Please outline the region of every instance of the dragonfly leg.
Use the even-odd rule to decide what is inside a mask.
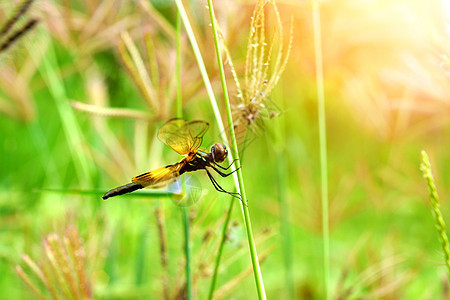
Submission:
[[[226,193],[232,196],[241,200],[241,202],[244,206],[248,207],[248,206],[242,199],[239,193],[232,193],[225,190],[219,185],[210,172],[206,169],[205,169],[210,179],[214,186],[217,191]]]
[[[229,173],[228,174],[224,173],[215,167],[216,166],[210,165],[212,169],[214,169],[220,176],[225,177],[226,177],[230,175],[237,171],[237,170],[242,167],[240,167]]]
[[[217,164],[215,164],[216,166],[224,170],[228,170],[234,163],[237,159],[238,161],[237,157],[236,159],[234,159],[228,167],[224,167]]]
[[[239,193],[235,193],[229,192],[223,189],[214,178],[210,172],[206,169],[205,169],[213,185],[217,191],[226,193],[236,198],[241,199]]]

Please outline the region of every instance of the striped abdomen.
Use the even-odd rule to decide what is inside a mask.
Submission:
[[[102,196],[102,199],[105,200],[111,197],[117,196],[132,192],[139,189],[142,189],[143,187],[141,184],[131,183],[124,185],[113,189],[109,191]]]

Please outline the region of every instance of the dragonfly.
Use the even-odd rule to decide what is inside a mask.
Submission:
[[[108,198],[125,194],[144,188],[158,188],[166,186],[176,181],[182,174],[199,170],[205,170],[216,191],[226,193],[241,200],[239,193],[229,192],[222,188],[212,175],[209,168],[213,170],[222,177],[227,177],[238,170],[227,173],[222,172],[229,170],[235,160],[227,167],[219,165],[227,158],[228,152],[225,145],[217,143],[211,146],[210,153],[199,149],[202,143],[203,136],[209,127],[209,123],[202,121],[187,121],[183,119],[176,118],[168,121],[161,127],[158,133],[158,139],[178,153],[184,156],[182,160],[174,164],[165,166],[143,174],[133,177],[131,183],[112,189],[103,195],[104,201]]]
[[[38,20],[34,18],[27,20],[23,25],[18,28],[13,30],[13,28],[20,18],[26,14],[34,0],[25,0],[20,4],[15,12],[0,28],[0,52],[4,51],[10,47],[15,42],[20,38],[30,31],[38,24]]]

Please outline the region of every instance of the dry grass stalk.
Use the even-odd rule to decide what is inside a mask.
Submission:
[[[79,236],[78,232],[74,226],[70,226],[66,230],[63,236],[52,234],[48,235],[43,241],[43,251],[47,260],[37,263],[28,256],[23,254],[23,260],[31,272],[28,275],[21,266],[17,266],[16,270],[21,279],[27,284],[35,295],[41,299],[46,299],[50,298],[55,299],[91,299],[92,295],[89,280],[85,272],[86,267],[85,252]]]
[[[248,136],[247,128],[257,137],[263,124],[263,119],[269,119],[279,114],[280,110],[276,104],[269,99],[269,95],[277,83],[286,66],[292,46],[293,38],[293,21],[292,17],[288,44],[286,45],[284,39],[283,28],[280,15],[275,2],[276,1],[258,0],[251,16],[250,32],[247,43],[244,74],[240,79],[239,72],[236,70],[222,32],[219,31],[219,36],[221,37],[226,58],[226,64],[228,64],[236,87],[236,95],[232,109],[234,126],[239,145],[245,147],[253,137]],[[276,21],[276,25],[271,34],[266,27],[266,18],[265,11],[269,3],[272,5],[273,13]],[[270,33],[270,38],[265,37]],[[243,84],[239,81],[242,80]]]
[[[266,108],[264,102],[273,90],[286,66],[292,45],[293,33],[292,19],[291,23],[290,37],[287,49],[284,43],[283,28],[280,16],[275,1],[269,1],[260,0],[256,4],[251,21],[250,34],[248,40],[243,91],[240,89],[240,85],[235,77],[238,93],[237,97],[238,103],[234,110],[235,127],[242,124],[249,126],[254,123],[257,118],[264,117],[273,117],[273,115],[264,115]],[[276,19],[276,26],[269,40],[266,43],[265,7],[270,2]],[[274,53],[276,60],[272,61]],[[276,50],[273,48],[278,45]]]
[[[29,19],[22,25],[17,29],[13,29],[14,27],[22,17],[24,17],[34,0],[24,0],[18,6],[15,11],[5,22],[0,28],[0,53],[6,50],[27,33],[33,29],[37,24],[38,20],[34,18]]]
[[[142,18],[142,13],[138,10],[133,8],[133,4],[130,2],[111,0],[97,2],[86,0],[82,0],[79,6],[85,9],[74,8],[70,1],[65,0],[60,3],[46,2],[42,4],[42,9],[47,17],[45,20],[53,37],[76,55],[80,57],[85,57],[100,51],[112,48],[118,41],[122,32],[131,29],[139,31]]]
[[[136,46],[127,32],[123,32],[121,35],[121,41],[118,47],[120,56],[131,76],[135,82],[144,98],[147,102],[150,107],[156,112],[159,110],[157,95],[154,86],[147,70]],[[128,51],[129,55],[125,52],[125,46]]]
[[[9,17],[4,16],[7,15],[0,10],[0,18],[4,17],[6,21],[0,26],[0,53],[2,59],[0,69],[0,90],[4,93],[4,97],[0,97],[0,112],[11,118],[21,121],[26,122],[32,121],[35,117],[36,111],[32,94],[30,87],[31,85],[30,81],[36,71],[36,67],[29,56],[24,52],[14,51],[7,52],[5,51],[23,37],[36,26],[38,20],[35,16],[29,17],[27,15],[34,0],[24,0],[14,10]],[[20,64],[16,63],[20,60]]]
[[[131,109],[102,107],[91,104],[84,103],[79,101],[72,101],[71,103],[73,108],[81,111],[89,113],[94,115],[106,117],[121,118],[127,118],[137,120],[141,120],[151,122],[152,118],[147,114],[137,110]]]

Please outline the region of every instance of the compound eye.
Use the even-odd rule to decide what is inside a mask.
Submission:
[[[227,156],[228,153],[226,148],[225,145],[224,145],[220,143],[216,143],[211,147],[211,151],[213,158],[216,163],[220,163],[224,161]]]

